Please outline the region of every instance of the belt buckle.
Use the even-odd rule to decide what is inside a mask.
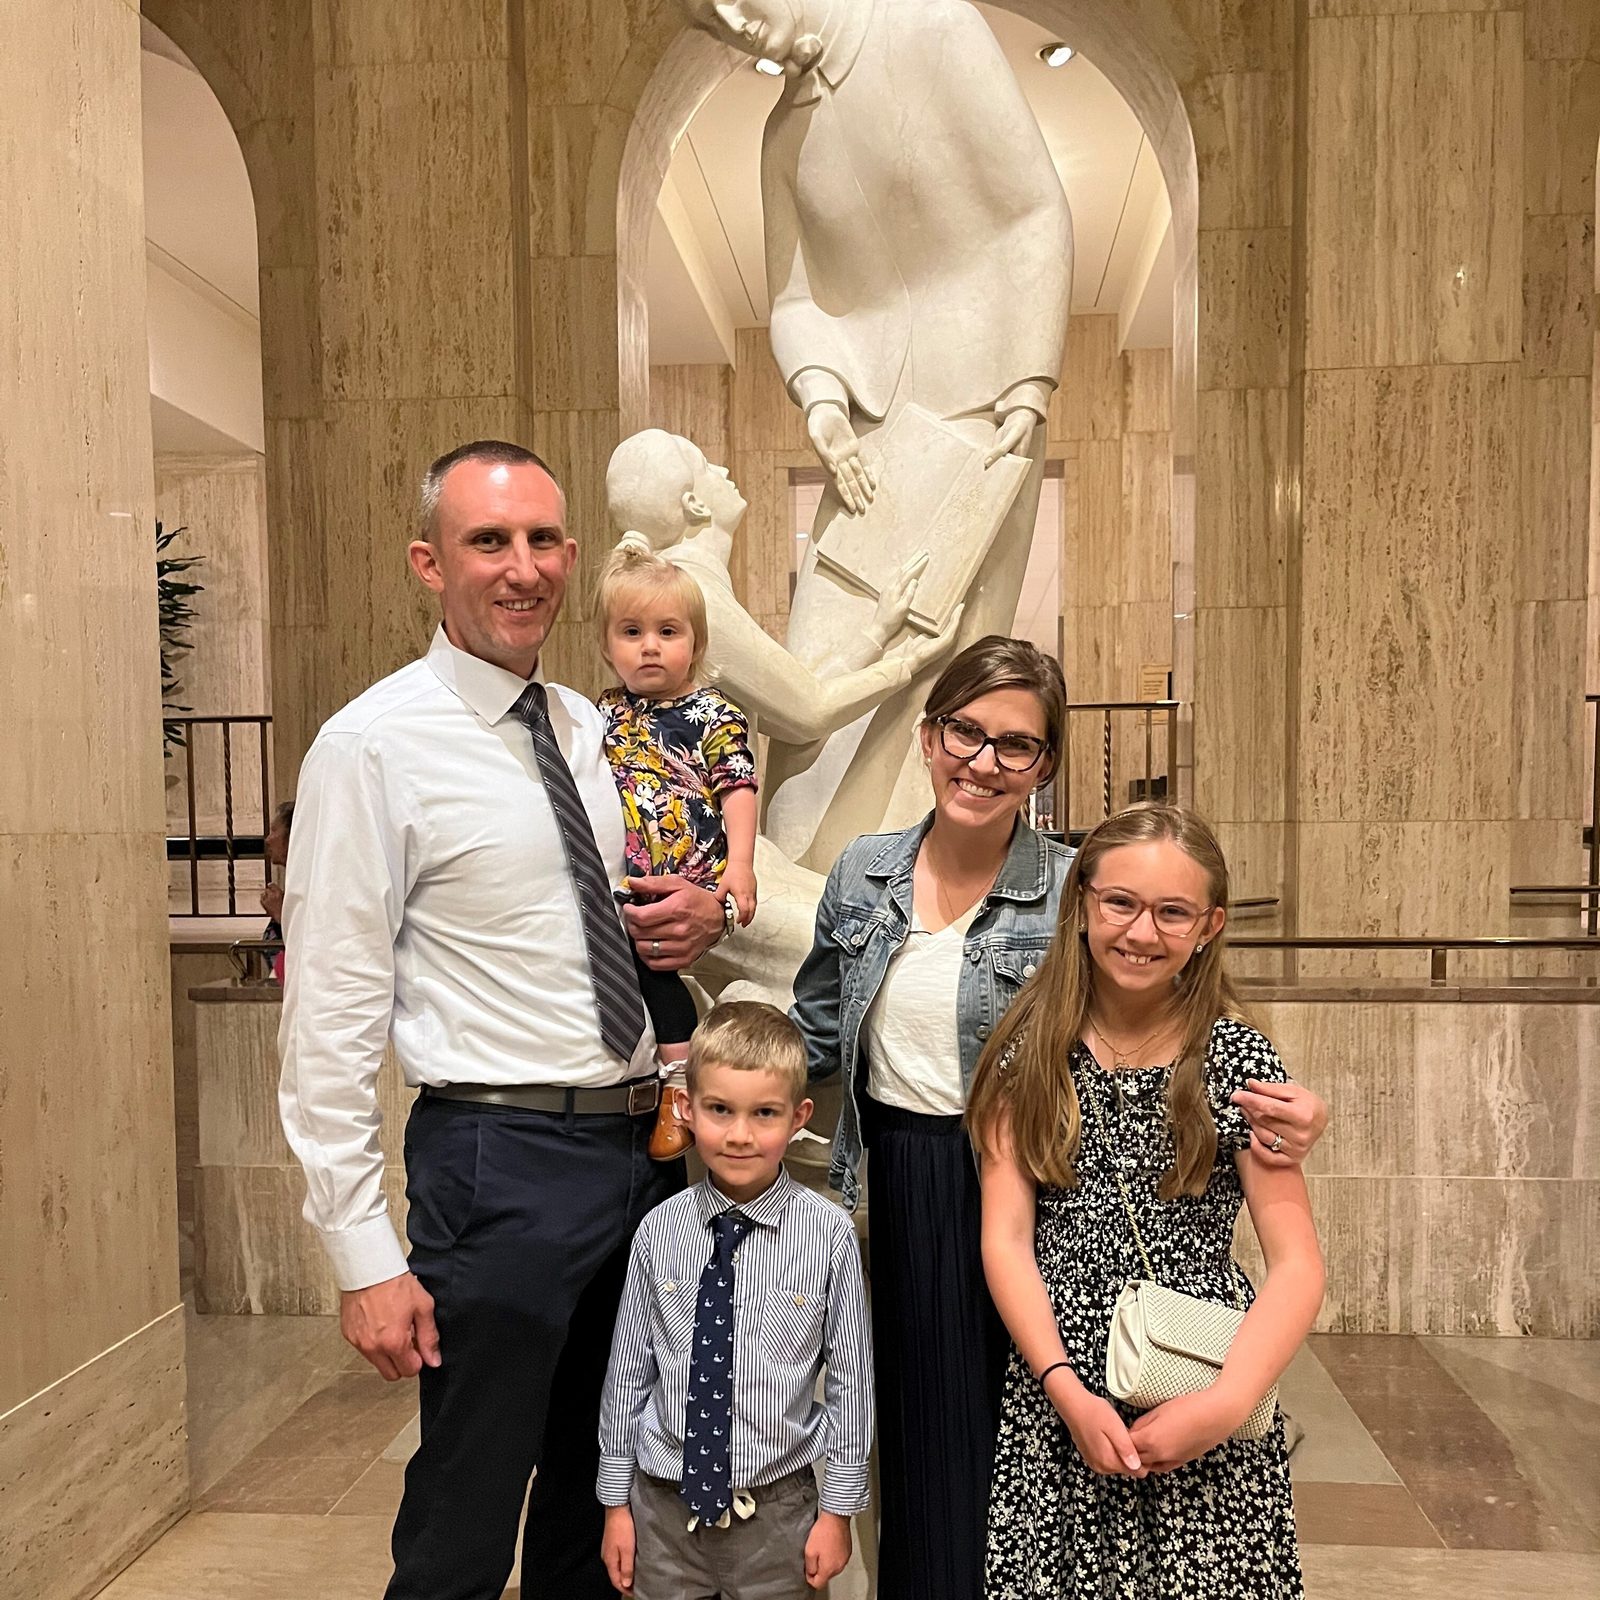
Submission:
[[[631,1081],[628,1086],[627,1115],[639,1115],[656,1110],[660,1102],[660,1079],[656,1077]]]

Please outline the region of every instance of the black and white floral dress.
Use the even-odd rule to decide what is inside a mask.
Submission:
[[[1282,1417],[1262,1441],[1229,1440],[1176,1471],[1139,1480],[1097,1475],[1085,1463],[1042,1388],[1013,1348],[1005,1384],[989,1515],[985,1600],[1298,1600],[1304,1593],[1295,1535],[1289,1470]],[[1234,1226],[1243,1197],[1233,1157],[1249,1140],[1248,1125],[1228,1097],[1250,1077],[1282,1083],[1286,1075],[1270,1042],[1245,1023],[1223,1019],[1214,1027],[1205,1078],[1218,1132],[1217,1158],[1204,1195],[1162,1201],[1155,1190],[1173,1155],[1163,1107],[1169,1067],[1105,1072],[1081,1044],[1074,1050],[1072,1070],[1084,1115],[1077,1188],[1038,1191],[1035,1250],[1068,1357],[1084,1386],[1105,1397],[1105,1351],[1113,1304],[1128,1278],[1143,1275],[1110,1155],[1098,1137],[1088,1098],[1095,1097],[1108,1135],[1125,1161],[1134,1205],[1155,1276],[1169,1287],[1230,1304],[1236,1282],[1249,1302],[1254,1292],[1230,1264]],[[1130,1423],[1138,1413],[1113,1400]]]

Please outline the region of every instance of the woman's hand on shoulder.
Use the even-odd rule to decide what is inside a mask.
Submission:
[[[1170,1399],[1137,1418],[1129,1431],[1132,1442],[1149,1472],[1167,1473],[1203,1455],[1227,1438],[1244,1420],[1215,1387]]]
[[[1329,1113],[1326,1103],[1313,1091],[1295,1082],[1277,1082],[1249,1079],[1244,1087],[1233,1092],[1230,1101],[1241,1109],[1253,1133],[1249,1153],[1265,1165],[1285,1167],[1301,1165],[1328,1125]]]

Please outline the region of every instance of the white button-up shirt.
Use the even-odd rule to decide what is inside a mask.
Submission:
[[[602,1045],[573,881],[527,731],[512,710],[527,681],[452,646],[440,628],[426,657],[374,685],[323,725],[301,768],[285,883],[286,980],[280,1035],[280,1109],[287,1137],[308,1178],[307,1218],[321,1233],[341,1288],[361,1288],[405,1272],[406,1260],[383,1199],[375,1081],[389,1037],[408,1084],[608,1086],[653,1071],[654,1039],[648,1027],[630,1063]],[[614,878],[623,872],[624,829],[615,784],[602,751],[603,718],[586,699],[560,685],[548,685],[551,723],[589,816],[602,861]]]

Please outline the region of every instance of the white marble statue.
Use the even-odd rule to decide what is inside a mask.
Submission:
[[[918,547],[930,548],[936,568],[952,546],[963,558],[940,569],[938,608],[912,623],[933,629],[964,598],[955,644],[1010,629],[1027,560],[1043,467],[1043,419],[1061,367],[1073,248],[1067,203],[1039,129],[988,25],[962,0],[681,0],[694,23],[729,45],[784,66],[785,88],[764,129],[762,183],[773,353],[793,402],[805,410],[810,439],[830,476],[791,609],[788,644],[796,660],[819,666],[861,633],[877,608],[872,591]],[[823,871],[856,834],[906,825],[926,804],[912,734],[932,668],[819,746],[783,745],[769,761],[765,830],[788,856]],[[880,468],[914,424],[1005,477],[981,508],[974,497],[918,526],[916,485],[880,482]],[[835,563],[828,551],[853,544],[841,518],[883,522]],[[883,550],[876,577],[856,563],[861,546]],[[872,512],[880,493],[896,505],[887,519]]]
[[[948,654],[962,617],[958,611],[936,636],[900,637],[915,601],[926,552],[913,552],[876,604],[867,623],[814,670],[797,660],[753,619],[734,595],[727,562],[747,504],[723,467],[713,465],[692,441],[652,428],[625,439],[611,456],[606,479],[608,510],[615,525],[695,577],[706,601],[708,640],[704,673],[746,712],[773,751],[814,745],[870,710]],[[755,863],[761,906],[755,921],[700,961],[694,976],[728,998],[762,998],[787,1006],[794,974],[810,948],[822,875],[788,860],[771,840],[758,836]]]

